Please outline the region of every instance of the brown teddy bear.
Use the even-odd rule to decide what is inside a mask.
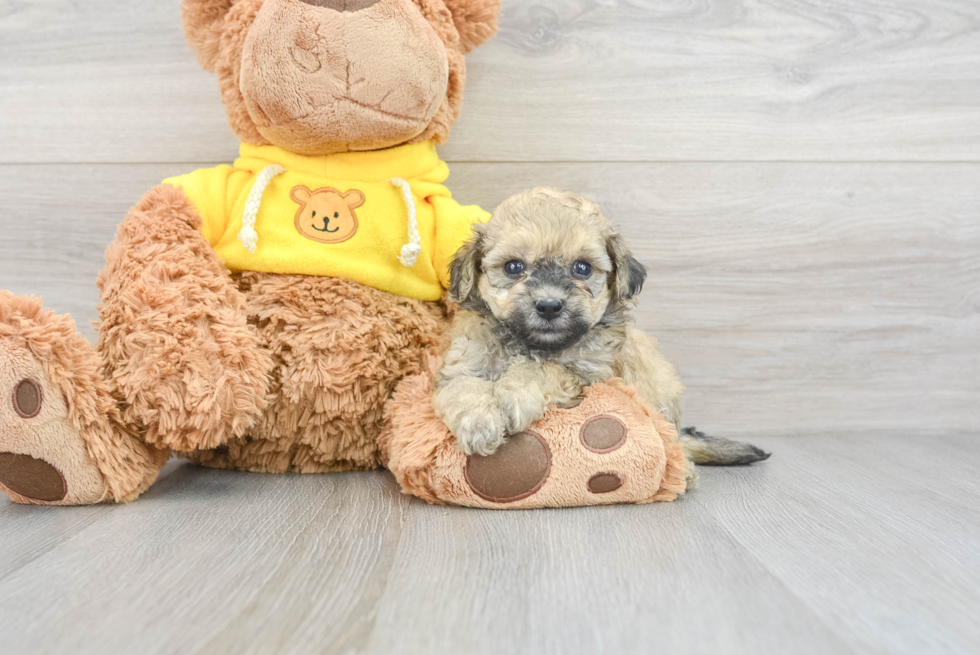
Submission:
[[[270,472],[326,472],[376,467],[385,404],[401,378],[420,373],[426,356],[436,350],[445,320],[441,296],[448,283],[448,262],[475,222],[487,218],[482,209],[457,205],[443,184],[449,172],[434,150],[459,115],[465,76],[464,55],[494,34],[499,0],[184,0],[184,29],[203,66],[217,75],[231,126],[243,144],[236,163],[173,178],[148,192],[121,224],[98,282],[102,298],[99,338],[94,348],[76,332],[71,318],[45,311],[38,300],[0,292],[0,413],[0,489],[16,502],[64,505],[133,500],[149,487],[172,451],[207,466]]]

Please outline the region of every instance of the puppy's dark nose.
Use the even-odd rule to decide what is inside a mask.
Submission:
[[[536,310],[539,315],[546,320],[554,320],[561,314],[563,307],[563,302],[558,299],[547,299],[545,300],[541,300],[536,303]]]

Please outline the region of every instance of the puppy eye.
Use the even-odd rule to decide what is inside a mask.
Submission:
[[[518,277],[524,273],[526,267],[524,262],[520,260],[510,260],[504,264],[503,268],[506,275],[513,277]]]
[[[582,261],[578,261],[573,264],[572,269],[575,276],[581,278],[588,278],[592,272],[592,266],[588,262]]]

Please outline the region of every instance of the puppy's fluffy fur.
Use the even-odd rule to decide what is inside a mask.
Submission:
[[[538,187],[512,197],[500,205],[489,222],[475,228],[473,238],[457,254],[451,268],[451,296],[460,306],[449,333],[449,344],[433,397],[435,408],[467,454],[492,454],[509,435],[526,429],[553,404],[567,403],[580,394],[582,387],[617,377],[636,387],[642,398],[676,425],[680,419],[679,399],[684,390],[675,368],[660,355],[655,339],[632,327],[631,308],[646,279],[646,269],[633,257],[618,233],[596,205],[578,195]],[[692,462],[704,464],[744,464],[769,456],[750,445],[709,437],[689,428],[680,437]]]

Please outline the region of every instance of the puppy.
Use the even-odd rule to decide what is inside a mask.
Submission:
[[[467,454],[491,455],[509,435],[525,430],[553,404],[563,405],[578,397],[583,387],[617,377],[636,387],[641,397],[679,427],[679,400],[684,388],[674,367],[662,357],[653,338],[632,327],[631,310],[647,276],[644,266],[632,256],[621,237],[595,204],[579,196],[538,187],[512,197],[499,206],[488,223],[476,226],[471,240],[457,253],[451,267],[450,297],[460,305],[448,334],[449,343],[433,397],[434,408]],[[689,458],[695,463],[717,465],[745,464],[768,458],[768,454],[747,444],[709,437],[691,428],[679,433]]]

